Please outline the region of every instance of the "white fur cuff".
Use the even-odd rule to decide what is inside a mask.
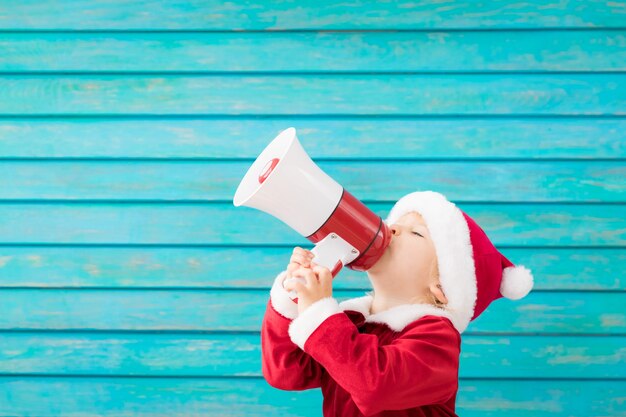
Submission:
[[[295,319],[290,324],[288,332],[292,341],[303,350],[305,343],[312,333],[330,316],[342,312],[336,299],[332,297],[326,297],[315,302],[307,308]]]
[[[270,291],[270,296],[271,304],[278,313],[289,319],[295,319],[298,315],[298,311],[297,304],[289,297],[289,293],[282,285],[282,280],[287,271],[285,270],[278,274],[274,281],[273,285]]]

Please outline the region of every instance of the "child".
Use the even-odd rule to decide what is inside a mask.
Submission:
[[[409,193],[396,202],[385,222],[390,228],[392,239],[383,256],[367,273],[374,290],[366,295],[339,303],[332,296],[332,276],[327,268],[310,263],[312,252],[296,247],[288,267],[275,278],[267,305],[261,332],[263,375],[271,386],[284,390],[300,390],[322,387],[324,416],[455,416],[461,334],[470,322],[480,315],[497,298],[519,299],[527,295],[533,287],[532,272],[522,266],[515,266],[496,249],[483,231],[473,220],[441,194],[431,191]],[[298,304],[290,299],[287,291],[297,291]],[[306,284],[293,280],[291,276],[304,277]]]

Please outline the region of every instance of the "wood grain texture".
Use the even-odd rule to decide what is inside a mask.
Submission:
[[[0,120],[0,158],[94,158],[111,159],[146,158],[168,160],[180,158],[189,159],[218,160],[228,158],[245,158],[251,163],[271,140],[287,127],[295,127],[300,142],[314,160],[327,159],[424,159],[443,160],[452,158],[464,160],[485,159],[503,162],[503,158],[538,160],[551,158],[586,159],[626,159],[626,118],[527,118],[514,116],[495,118],[439,117],[401,118],[395,117],[289,118],[277,116],[260,118],[240,116],[233,118],[206,118],[189,116],[184,118],[96,117],[5,118]]]
[[[69,3],[58,0],[49,0],[43,3],[36,0],[23,0],[18,3],[8,0],[1,0],[0,5],[0,27],[7,29],[34,30],[163,30],[215,30],[238,31],[244,30],[343,29],[358,30],[443,28],[486,29],[509,28],[566,28],[625,27],[626,7],[623,3],[604,0],[543,1],[495,0],[484,2],[430,0],[418,2],[407,0],[388,2],[371,2],[360,0],[346,4],[328,0],[294,2],[286,0],[267,2],[260,1],[224,2],[217,0],[192,0],[188,1],[166,0],[146,4],[123,0],[76,0]]]
[[[135,376],[262,377],[260,334],[211,334],[203,335],[139,334],[122,334],[23,333],[0,335],[0,372],[4,375],[33,375]],[[512,336],[489,336],[467,335],[462,340],[459,376],[465,378],[533,378],[538,380],[561,378],[584,378],[594,380],[612,379],[621,377],[620,366],[626,355],[625,338],[621,336],[604,337],[600,336],[551,336],[529,337],[520,335]]]
[[[194,416],[225,415],[235,417],[264,417],[270,414],[291,417],[319,417],[322,398],[320,390],[284,391],[273,388],[260,378],[188,378],[44,377],[11,376],[0,378],[0,415],[36,416],[49,415],[64,417],[113,415],[123,417],[168,417],[174,415]],[[594,415],[623,417],[623,393],[626,388],[625,381],[603,380],[570,381],[566,380],[521,380],[503,379],[489,380],[460,378],[457,399],[457,415],[473,417],[527,416],[531,408],[536,415],[549,416],[572,415]]]
[[[104,289],[100,290],[50,289],[1,289],[0,301],[3,306],[3,314],[0,318],[0,330],[126,330],[177,331],[259,331],[269,294],[269,290],[180,290],[142,290]],[[625,292],[534,291],[522,300],[498,299],[489,306],[489,310],[471,323],[467,330],[474,332],[533,334],[549,333],[560,334],[626,334],[626,313],[623,308],[626,301]],[[340,301],[364,295],[363,291],[335,290],[332,295]],[[270,280],[280,271],[264,274]]]
[[[74,75],[4,75],[0,77],[0,115],[82,115],[93,114],[110,115],[131,114],[136,115],[197,114],[210,115],[462,115],[626,115],[626,74],[594,74],[554,75],[518,74],[514,76],[488,75],[354,75],[303,75],[241,76],[237,75],[193,76],[166,75],[162,76]]]
[[[151,72],[291,72],[402,72],[423,71],[460,72],[555,71],[626,71],[626,31],[581,31],[499,32],[497,37],[490,32],[338,32],[274,33],[264,32],[242,33],[53,33],[0,33],[0,72],[43,72],[52,71],[75,72],[128,71]]]
[[[518,161],[505,163],[499,162],[405,162],[401,161],[369,162],[321,162],[317,165],[340,184],[349,184],[349,191],[364,200],[373,201],[389,200],[390,196],[407,194],[415,189],[415,182],[397,180],[402,177],[419,179],[419,188],[436,190],[459,202],[485,201],[504,202],[569,202],[626,203],[626,164],[622,162],[592,161],[570,162],[534,162]],[[70,162],[46,161],[0,161],[0,200],[89,200],[93,201],[112,200],[136,201],[147,200],[170,201],[189,200],[203,202],[232,200],[233,192],[250,166],[250,162],[222,162],[218,161],[176,162],[74,161]],[[371,178],[376,178],[376,187],[372,186]]]
[[[259,331],[274,276],[284,269],[294,246],[313,246],[279,220],[257,210],[231,205],[235,188],[256,155],[284,128],[295,126],[301,143],[318,165],[383,218],[401,195],[420,189],[440,191],[478,222],[501,252],[516,264],[528,266],[535,275],[535,290],[521,301],[497,300],[463,333],[457,413],[462,416],[623,416],[626,373],[626,279],[626,3],[605,0],[468,2],[445,0],[376,2],[163,0],[148,3],[123,0],[19,1],[0,0],[0,416],[320,416],[322,403],[321,391],[289,392],[273,388],[262,378]],[[334,296],[341,300],[362,295],[371,288],[366,274],[344,269],[334,283]]]
[[[3,246],[0,251],[0,288],[28,287],[33,288],[148,288],[175,289],[179,288],[218,289],[270,289],[272,272],[286,267],[294,247],[248,246],[221,247],[217,246],[181,247],[164,245],[159,247],[141,246],[92,246],[86,245],[53,246]],[[535,290],[611,290],[626,291],[623,267],[626,263],[626,249],[591,248],[521,247],[500,247],[500,251],[508,258],[526,266],[534,272]],[[333,280],[333,289],[369,290],[371,285],[365,273],[343,268],[338,279]],[[312,243],[300,245],[311,250]],[[257,271],[263,272],[253,274],[251,266]]]
[[[179,245],[282,245],[293,246],[311,243],[281,221],[258,210],[246,207],[233,207],[232,202],[220,203],[168,203],[164,204],[123,202],[94,204],[89,202],[69,203],[30,203],[15,202],[0,205],[0,244],[48,244]],[[623,204],[536,204],[462,203],[457,206],[471,216],[485,231],[496,246],[532,246],[587,247],[626,246],[626,221]],[[368,202],[368,207],[379,216],[386,217],[394,203]],[[231,222],[234,216],[238,222]]]

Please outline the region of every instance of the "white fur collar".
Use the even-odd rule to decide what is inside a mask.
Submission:
[[[365,322],[370,322],[383,323],[387,325],[393,330],[397,332],[401,331],[409,324],[423,316],[429,315],[433,315],[446,317],[452,321],[452,315],[447,311],[433,305],[421,303],[400,305],[375,314],[370,314],[370,309],[373,299],[372,294],[367,295],[342,301],[339,306],[343,311],[348,310],[360,312],[365,318]]]

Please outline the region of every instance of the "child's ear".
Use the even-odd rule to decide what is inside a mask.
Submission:
[[[448,300],[443,291],[440,284],[439,279],[439,272],[437,259],[435,258],[431,264],[430,273],[431,279],[431,283],[429,287],[431,292],[435,299],[439,301],[443,304],[447,304]]]
[[[448,300],[441,288],[440,284],[437,282],[433,282],[435,283],[430,284],[430,290],[431,292],[437,300],[441,301],[443,304],[447,304]]]

